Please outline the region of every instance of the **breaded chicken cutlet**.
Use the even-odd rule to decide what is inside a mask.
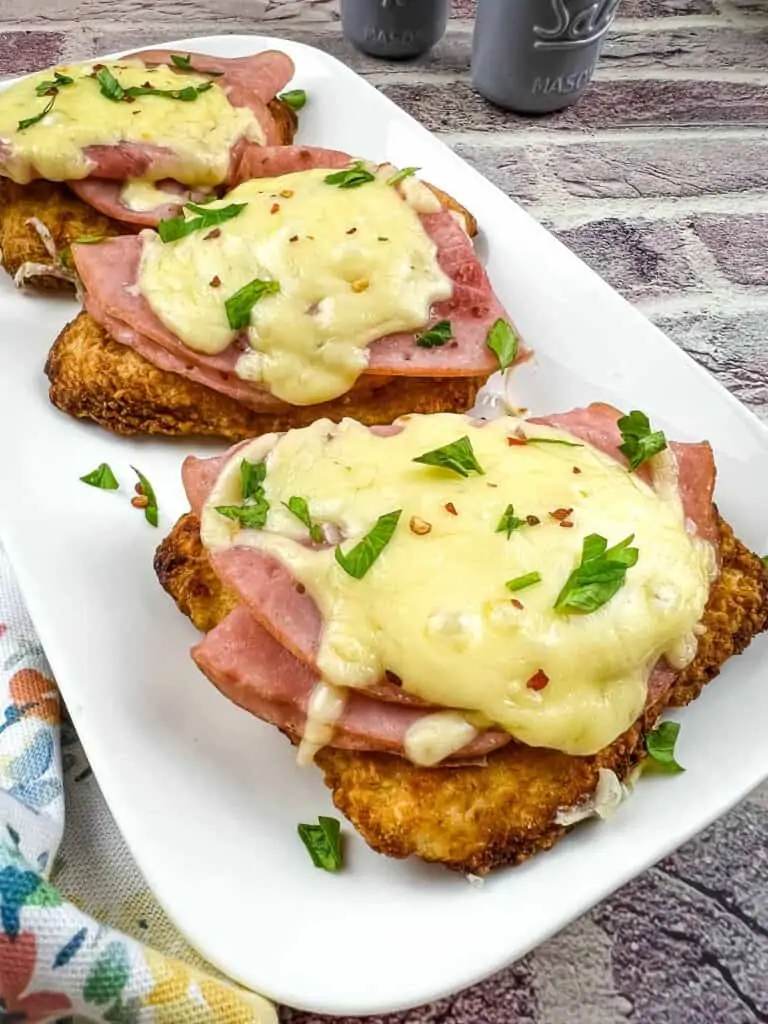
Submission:
[[[66,255],[69,246],[78,238],[113,237],[117,235],[135,232],[136,228],[105,216],[73,193],[65,184],[40,180],[21,185],[0,176],[0,265],[14,278],[27,266],[34,268],[34,273],[23,275],[25,285],[41,290],[72,291],[75,286],[75,278]],[[298,126],[297,113],[283,100],[273,99],[268,105],[277,128],[281,145],[291,145]],[[46,267],[51,267],[52,274],[43,273]]]
[[[550,749],[529,747],[515,742],[490,756],[482,765],[422,768],[394,755],[324,748],[315,756],[336,805],[375,851],[398,858],[414,855],[461,871],[483,875],[497,866],[516,864],[554,845],[572,826],[558,823],[558,813],[589,801],[597,787],[600,769],[611,769],[623,782],[645,756],[644,736],[667,706],[683,706],[694,700],[730,657],[743,651],[757,634],[768,628],[768,568],[737,539],[729,525],[718,516],[721,573],[711,590],[703,621],[706,631],[701,637],[695,659],[680,675],[662,700],[649,704],[633,726],[608,747],[591,757],[575,757]],[[202,546],[198,520],[191,512],[181,518],[158,549],[154,564],[159,580],[181,610],[204,633],[214,628],[238,603],[236,596],[223,587]]]

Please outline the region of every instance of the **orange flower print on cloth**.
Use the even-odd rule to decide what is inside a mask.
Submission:
[[[21,1024],[44,1024],[69,1011],[72,1005],[69,998],[64,994],[50,991],[40,991],[25,995],[33,976],[37,959],[37,947],[35,935],[31,932],[22,932],[13,939],[8,934],[0,934],[0,1020]]]
[[[9,688],[13,702],[20,714],[30,715],[52,725],[58,725],[60,721],[60,700],[58,690],[54,682],[35,669],[24,668],[14,674],[10,681]]]

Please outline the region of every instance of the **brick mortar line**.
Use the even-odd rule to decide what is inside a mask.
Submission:
[[[538,219],[554,223],[558,230],[577,228],[594,221],[608,218],[656,221],[682,220],[695,215],[712,216],[768,215],[768,189],[742,190],[732,195],[717,194],[683,197],[652,197],[588,199],[580,199],[565,191],[560,195],[546,196],[539,202],[525,204],[525,210]]]
[[[730,316],[736,317],[750,313],[765,312],[768,316],[768,289],[759,291],[753,288],[748,291],[737,291],[746,287],[729,283],[727,288],[720,287],[705,291],[687,291],[676,295],[658,296],[633,300],[633,304],[649,317],[677,317],[681,319],[695,314]]]
[[[432,133],[451,147],[458,145],[471,146],[481,149],[506,151],[513,148],[543,147],[547,146],[562,147],[574,145],[627,143],[642,144],[651,142],[698,141],[767,141],[767,120],[752,128],[739,125],[715,124],[711,127],[696,125],[685,127],[631,128],[581,129],[577,127],[570,131],[540,127],[525,127],[520,131],[487,132],[483,131],[453,132],[438,132]]]
[[[663,68],[633,67],[621,68],[603,64],[598,66],[594,80],[605,82],[616,81],[642,81],[728,83],[768,86],[768,71],[744,71],[736,69],[724,69],[712,70],[701,68]],[[452,85],[458,82],[469,83],[471,73],[469,69],[458,72],[421,69],[417,72],[403,70],[385,71],[363,69],[357,72],[368,81],[378,86],[393,85],[408,86],[415,90],[423,86],[436,85]]]

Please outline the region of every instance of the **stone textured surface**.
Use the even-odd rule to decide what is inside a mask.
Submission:
[[[595,85],[577,107],[546,119],[526,120],[495,108],[473,93],[468,82],[474,0],[454,0],[450,33],[433,53],[415,63],[388,65],[357,54],[340,38],[337,0],[24,0],[0,0],[0,75],[179,35],[257,31],[288,35],[324,48],[365,74],[543,222],[747,404],[768,421],[768,25],[768,0],[623,0]],[[767,1024],[768,1012],[768,788],[761,789],[715,825],[513,967],[452,999],[386,1018],[386,1024]],[[321,1018],[285,1009],[284,1024],[320,1024]]]

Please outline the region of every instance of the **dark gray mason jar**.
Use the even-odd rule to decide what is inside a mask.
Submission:
[[[344,34],[358,48],[372,55],[392,59],[404,59],[414,57],[427,51],[441,39],[446,29],[449,12],[450,0],[341,0],[341,15]]]
[[[479,0],[473,41],[472,78],[474,87],[492,102],[520,113],[541,114],[561,109],[576,101],[587,88],[594,72],[604,38],[614,18],[620,0]]]

